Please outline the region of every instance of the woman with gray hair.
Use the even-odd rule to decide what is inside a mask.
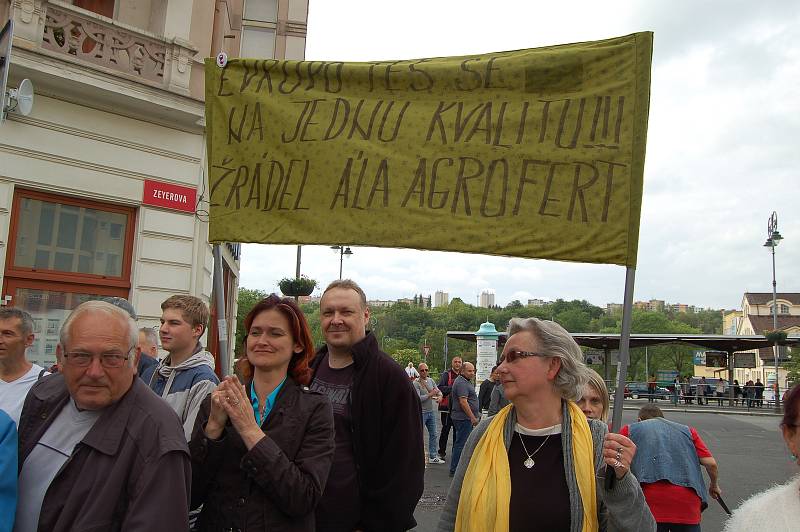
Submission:
[[[638,482],[629,471],[636,446],[626,437],[609,433],[605,422],[587,419],[575,403],[582,395],[591,374],[583,362],[582,352],[569,333],[556,323],[533,318],[511,319],[498,371],[505,394],[511,403],[492,417],[481,422],[470,435],[457,468],[438,527],[439,531],[493,530],[503,532],[531,529],[532,522],[537,530],[568,530],[572,532],[606,531],[656,531],[656,526]],[[609,489],[603,485],[607,465],[613,466],[616,480]]]

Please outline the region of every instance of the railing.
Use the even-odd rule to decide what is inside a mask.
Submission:
[[[15,38],[39,47],[41,53],[60,58],[71,63],[183,95],[190,95],[190,78],[192,70],[192,60],[198,49],[180,37],[165,37],[131,25],[79,8],[60,0],[31,0],[18,5],[13,1],[11,13],[15,23]]]
[[[56,52],[73,56],[84,61],[139,77],[159,84],[163,83],[167,50],[165,43],[139,34],[135,34],[99,20],[49,4],[47,8],[42,43],[43,48]]]

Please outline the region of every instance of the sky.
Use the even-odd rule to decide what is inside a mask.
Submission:
[[[771,292],[772,256],[765,246],[768,218],[776,211],[783,240],[775,250],[778,292],[800,292],[800,37],[800,3],[795,0],[659,0],[543,3],[539,1],[407,0],[399,3],[370,0],[310,0],[306,60],[368,61],[477,54],[609,38],[641,31],[654,31],[650,111],[634,300],[658,299],[706,308],[740,309],[743,292]],[[343,259],[343,276],[361,284],[370,299],[394,299],[441,290],[474,305],[481,291],[492,290],[499,306],[516,299],[584,299],[598,306],[623,301],[625,270],[622,266],[573,263],[456,253],[352,246],[353,255]],[[278,292],[278,279],[295,276],[296,246],[245,244],[242,255],[240,286]],[[324,286],[339,276],[339,252],[324,246],[303,246],[301,272]]]

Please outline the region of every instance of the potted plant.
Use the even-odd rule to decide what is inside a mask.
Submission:
[[[281,292],[286,296],[291,296],[295,297],[302,296],[307,296],[312,293],[317,284],[315,280],[309,278],[302,274],[300,277],[294,278],[283,278],[278,282]]]
[[[765,338],[769,341],[774,344],[781,344],[786,340],[788,335],[785,331],[779,330],[768,330],[764,332]]]

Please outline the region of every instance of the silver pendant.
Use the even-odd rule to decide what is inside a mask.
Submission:
[[[535,464],[535,463],[533,459],[529,457],[529,458],[524,461],[524,466],[529,469],[531,469]]]

